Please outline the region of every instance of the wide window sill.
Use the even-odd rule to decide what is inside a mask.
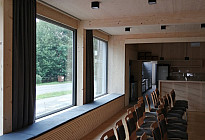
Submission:
[[[59,126],[62,125],[79,117],[108,103],[124,95],[122,94],[115,93],[111,94],[107,94],[104,96],[97,98],[93,103],[87,104],[80,106],[72,107],[74,108],[67,110],[69,111],[63,111],[63,113],[62,113],[37,122],[21,130],[0,136],[0,139],[3,140],[7,140],[20,139],[22,140],[27,139],[31,139],[39,136],[49,131],[54,129]]]

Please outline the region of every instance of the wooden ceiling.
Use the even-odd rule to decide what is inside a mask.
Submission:
[[[157,0],[157,3],[152,5],[148,4],[148,0],[100,0],[100,9],[91,9],[91,3],[93,0],[40,0],[59,9],[81,20],[85,28],[92,29],[100,29],[112,35],[137,34],[161,33],[176,32],[204,32],[205,30],[200,28],[201,23],[205,23],[205,0]],[[131,27],[131,32],[125,32],[124,27]],[[161,25],[167,25],[167,30],[161,30]]]

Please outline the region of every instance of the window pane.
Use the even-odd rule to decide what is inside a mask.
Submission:
[[[106,84],[107,80],[107,75],[106,77],[107,71],[107,53],[107,43],[98,39],[94,38],[94,97],[96,97],[100,95],[105,94],[107,90]]]
[[[40,19],[36,19],[36,116],[37,118],[57,111],[68,106],[72,105],[72,75],[73,65],[72,67],[73,59],[73,31],[51,23],[45,21]]]

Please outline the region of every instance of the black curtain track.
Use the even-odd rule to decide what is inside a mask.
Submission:
[[[86,30],[86,103],[90,103],[94,101],[94,70],[93,53],[93,31],[91,30]]]
[[[12,77],[12,127],[13,131],[20,129],[29,125],[33,123],[35,119],[35,114],[36,86],[36,47],[36,0],[13,0],[13,54]]]

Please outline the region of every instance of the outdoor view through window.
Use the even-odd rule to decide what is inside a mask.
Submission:
[[[94,38],[93,40],[94,46],[93,44],[94,58],[94,97],[96,97],[106,93],[107,88],[106,83],[107,85],[107,43],[103,41],[96,38]]]
[[[72,67],[73,61],[73,31],[72,31],[57,24],[50,23],[40,19],[36,19],[36,118],[38,118],[65,108],[72,105],[72,81],[73,81],[72,77],[73,65]]]

